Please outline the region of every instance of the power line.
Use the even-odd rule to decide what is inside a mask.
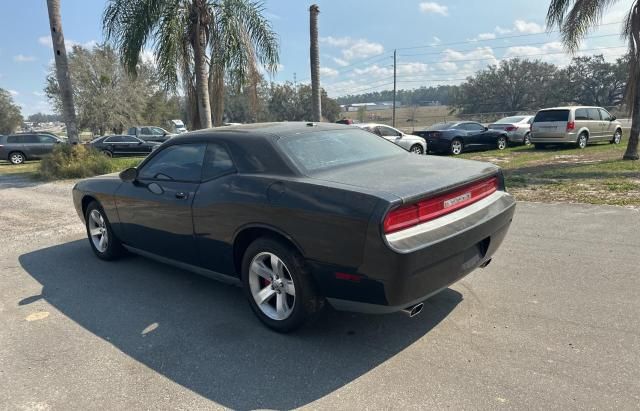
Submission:
[[[482,39],[461,41],[448,43],[434,44],[423,45],[413,46],[409,47],[397,48],[397,50],[408,50],[424,48],[431,48],[442,47],[452,45],[466,44],[473,43],[493,41],[527,37],[538,36],[543,34],[556,33],[560,32],[560,30],[550,30],[545,32],[516,35],[497,37],[490,39]],[[595,27],[600,27],[619,24],[625,23],[621,21],[620,22],[606,23],[592,26]]]

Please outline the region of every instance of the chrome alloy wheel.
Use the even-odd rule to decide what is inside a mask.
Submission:
[[[506,137],[499,137],[497,143],[497,148],[500,150],[504,150],[507,146],[507,142]]]
[[[254,257],[249,268],[249,284],[251,293],[258,307],[265,315],[274,320],[285,320],[292,314],[295,303],[295,289],[294,282],[287,267],[281,259],[273,253],[267,252],[262,252]]]
[[[456,139],[451,144],[451,150],[452,154],[457,155],[461,154],[462,150],[462,143],[460,140]]]
[[[419,155],[423,154],[423,150],[421,146],[416,144],[417,145],[412,146],[410,150],[411,153],[415,154],[419,154]]]
[[[104,253],[107,250],[109,238],[105,219],[97,209],[95,209],[90,212],[88,225],[89,227],[89,231],[93,245],[100,253]]]
[[[19,153],[13,153],[10,155],[10,159],[9,159],[12,164],[17,165],[24,163],[25,159],[23,154]]]
[[[614,135],[613,142],[615,144],[620,144],[622,137],[621,131],[617,130]]]

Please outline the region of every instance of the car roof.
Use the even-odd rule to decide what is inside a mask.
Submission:
[[[568,110],[586,108],[594,108],[598,109],[602,108],[605,109],[603,107],[595,106],[564,106],[560,107],[547,108],[539,110],[540,111],[559,110]]]
[[[374,123],[358,123],[356,124],[352,124],[354,125],[361,128],[368,127],[374,127],[383,126],[393,128],[395,127],[387,125],[386,124]]]
[[[285,137],[327,130],[344,130],[347,125],[317,122],[274,122],[272,123],[258,123],[218,127],[185,133],[174,137],[168,141],[174,144],[182,142],[195,141],[200,141],[208,139],[231,139],[235,140],[242,139],[272,139],[278,137]]]

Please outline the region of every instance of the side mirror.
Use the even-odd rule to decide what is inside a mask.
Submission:
[[[490,129],[488,127],[484,127],[484,131],[488,131]]]
[[[126,169],[119,174],[120,179],[125,182],[133,182],[137,180],[138,176],[138,172],[137,168],[133,167]]]
[[[614,121],[618,119],[617,118],[615,115],[611,115],[610,120],[610,121]]]

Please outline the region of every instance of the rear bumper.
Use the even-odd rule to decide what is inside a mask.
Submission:
[[[577,132],[565,133],[556,135],[542,134],[532,132],[530,136],[531,143],[548,143],[552,144],[554,143],[558,144],[567,143],[575,143],[577,140]]]
[[[398,311],[423,301],[461,279],[490,260],[505,237],[515,212],[515,201],[509,194],[499,191],[480,201],[444,217],[386,236],[384,247],[370,247],[365,254],[366,261],[358,272],[365,278],[360,282],[341,285],[337,292],[330,292],[325,296],[335,309],[371,313],[389,313]]]

